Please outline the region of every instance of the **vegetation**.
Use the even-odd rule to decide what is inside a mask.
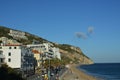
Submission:
[[[40,43],[48,42],[53,44],[55,46],[53,47],[58,47],[60,49],[68,52],[69,53],[68,56],[69,54],[72,55],[78,54],[87,58],[89,59],[91,59],[82,53],[84,52],[77,52],[80,50],[76,51],[78,50],[75,50],[79,48],[75,47],[75,49],[71,48],[72,47],[74,46],[67,44],[58,44],[54,43],[42,38],[29,33],[25,32],[26,33],[25,35],[28,39],[29,40],[26,39],[17,38],[19,39],[14,39],[15,40],[25,45],[28,44],[32,44],[33,41]],[[0,26],[0,37],[6,37],[10,39],[13,39],[12,37],[8,35],[10,29],[2,26]],[[78,58],[74,58],[74,60],[71,58],[65,55],[62,57],[62,60],[64,61],[62,61],[65,65],[68,61],[69,64],[70,61],[74,61],[72,62],[77,61],[78,63],[79,59]]]
[[[54,43],[54,46],[66,51],[70,52],[71,53],[75,53],[76,51],[72,49],[71,50],[71,45],[66,44],[62,44],[56,45]]]
[[[74,56],[74,60],[73,63],[77,63],[75,64],[79,63],[79,59],[75,57]]]
[[[17,72],[13,69],[4,64],[4,66],[3,64],[0,68],[0,80],[26,80],[22,78],[20,73]]]
[[[26,34],[26,35],[28,39],[28,43],[26,44],[29,44],[33,42],[34,41],[38,42],[39,43],[48,42],[48,41],[44,39],[34,35],[27,33]]]
[[[61,62],[64,66],[65,65],[71,62],[73,60],[71,59],[70,58],[65,56],[61,56],[62,60]]]
[[[55,66],[53,67],[58,66],[62,65],[61,64],[61,61],[59,59],[55,58],[56,59],[52,59],[48,60],[50,59],[46,60],[45,59],[44,67],[46,67],[46,68],[50,66]]]
[[[44,67],[46,67],[46,68],[50,66],[57,67],[55,66],[65,65],[69,63],[71,62],[69,61],[73,61],[71,59],[65,56],[62,56],[62,60],[60,60],[56,58],[48,60],[45,60]]]
[[[29,40],[19,38],[17,39],[13,39],[15,40],[21,43],[26,44],[31,44],[33,41],[34,40],[38,41],[39,43],[48,42],[48,41],[44,39],[39,37],[26,32],[25,31],[26,35],[25,35],[28,39]],[[0,37],[7,37],[8,39],[12,39],[14,38],[13,37],[8,35],[10,28],[7,28],[3,26],[0,26]],[[16,31],[18,31],[17,29]],[[13,30],[13,29],[12,28],[12,30]]]
[[[2,26],[0,26],[0,37],[6,37],[11,39],[12,37],[8,35],[9,31],[9,28],[6,28]]]

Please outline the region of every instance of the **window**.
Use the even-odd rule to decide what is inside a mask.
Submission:
[[[11,56],[11,52],[10,53],[9,51],[8,56]]]
[[[0,47],[1,50],[3,48],[1,47]]]
[[[0,59],[0,62],[3,63],[5,61],[2,59]]]
[[[8,48],[11,49],[11,47]]]
[[[16,47],[13,48],[16,49]]]
[[[11,62],[11,60],[12,59],[8,58],[8,62]]]

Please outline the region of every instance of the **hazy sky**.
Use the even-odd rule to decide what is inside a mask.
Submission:
[[[88,56],[94,60],[94,62],[120,62],[120,0],[0,0],[0,25],[15,29],[16,29],[32,33],[33,34],[37,35],[51,41],[63,44],[69,44],[77,46],[79,46],[84,53]]]

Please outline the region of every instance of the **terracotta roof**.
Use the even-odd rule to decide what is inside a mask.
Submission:
[[[7,44],[4,46],[21,46],[21,44]]]
[[[42,53],[37,50],[33,50],[31,51],[35,54],[40,54]]]

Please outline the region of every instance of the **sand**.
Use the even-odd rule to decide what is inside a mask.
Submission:
[[[67,71],[63,73],[63,74],[60,79],[61,80],[100,80],[96,78],[90,75],[89,75],[82,71],[76,68],[78,65],[73,64],[69,64],[69,67]]]

